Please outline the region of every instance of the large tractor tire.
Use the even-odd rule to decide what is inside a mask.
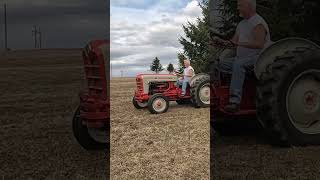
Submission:
[[[161,94],[159,93],[152,95],[148,102],[148,107],[149,111],[153,114],[159,114],[164,113],[168,110],[169,106],[169,102],[167,98]]]
[[[196,75],[193,79],[192,83],[190,83],[190,91],[192,99],[191,99],[194,106],[197,107],[210,107],[210,76],[206,74],[199,74],[201,75]]]
[[[320,144],[320,50],[317,50],[309,48],[297,48],[293,51],[287,51],[284,55],[276,57],[273,63],[268,66],[266,72],[261,75],[257,88],[257,113],[258,119],[264,128],[272,143],[278,145],[291,146],[316,145]]]
[[[109,143],[109,137],[110,127],[108,127],[108,129],[101,130],[90,128],[82,124],[82,121],[80,115],[80,109],[79,106],[75,112],[72,123],[73,131],[73,133],[76,139],[80,145],[84,148],[88,150],[96,150],[105,149],[108,147]]]
[[[148,106],[148,102],[146,102],[142,103],[135,100],[135,97],[133,97],[132,102],[135,108],[138,109],[142,109],[147,107]]]

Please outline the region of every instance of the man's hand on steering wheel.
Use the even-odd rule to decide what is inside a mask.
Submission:
[[[224,40],[218,37],[213,37],[212,40],[213,45],[215,46],[222,47],[233,48],[237,46],[236,42],[234,42],[231,40]]]

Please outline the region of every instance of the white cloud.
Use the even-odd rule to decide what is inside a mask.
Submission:
[[[182,28],[182,24],[184,24],[188,21],[193,22],[202,15],[201,9],[196,0],[190,1],[185,7],[171,11],[181,2],[177,1],[166,0],[170,3],[159,3],[146,9],[139,9],[124,7],[113,7],[112,2],[111,3],[111,46],[112,76],[119,76],[123,70],[125,75],[134,76],[139,73],[148,71],[152,59],[157,56],[160,60],[162,65],[166,67],[169,62],[173,63],[176,68],[178,63],[177,57],[177,53],[183,51],[181,45],[178,40],[179,37],[184,35]]]

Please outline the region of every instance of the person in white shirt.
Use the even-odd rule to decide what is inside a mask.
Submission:
[[[184,66],[185,66],[183,74],[181,74],[177,73],[178,76],[182,76],[178,79],[177,84],[177,86],[182,85],[182,92],[181,96],[185,96],[187,86],[190,82],[191,78],[193,77],[195,73],[194,74],[194,69],[192,68],[190,64],[190,60],[186,58],[184,61]]]
[[[245,78],[245,74],[249,69],[253,69],[253,67],[259,56],[262,51],[272,43],[270,36],[270,31],[268,25],[264,19],[256,12],[256,0],[237,0],[237,4],[240,16],[244,19],[237,25],[236,32],[232,39],[228,41],[216,39],[215,42],[219,44],[220,43],[226,44],[229,46],[236,46],[236,56],[231,58],[220,59],[219,68],[222,72],[231,73],[232,75],[230,87],[230,95],[229,104],[225,106],[225,111],[233,113],[239,111],[242,95],[243,85]]]

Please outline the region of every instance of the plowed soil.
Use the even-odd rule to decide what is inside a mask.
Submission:
[[[59,50],[21,51],[11,52],[0,57],[0,172],[0,179],[101,179],[105,179],[107,172],[108,159],[107,152],[101,151],[89,152],[83,149],[76,141],[72,133],[71,122],[73,114],[79,103],[78,94],[82,84],[83,72],[81,53],[80,49],[65,50],[61,49]]]

